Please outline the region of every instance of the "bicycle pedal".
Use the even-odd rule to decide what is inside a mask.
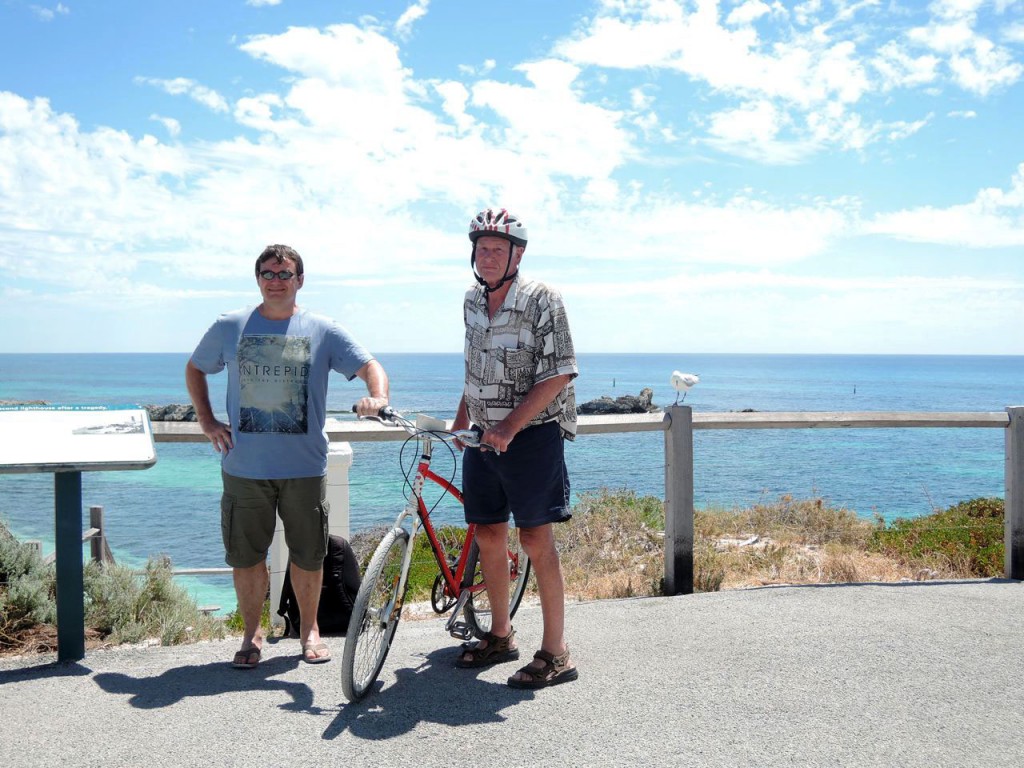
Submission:
[[[458,639],[465,641],[472,639],[473,635],[473,631],[466,622],[456,622],[449,628],[450,635]]]

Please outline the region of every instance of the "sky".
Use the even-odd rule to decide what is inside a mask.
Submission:
[[[582,352],[1024,354],[1024,0],[805,0],[557,0],[478,3],[450,0],[176,0],[172,2],[0,0],[0,320],[6,328],[0,352],[190,352],[219,313],[259,303],[253,264],[265,245],[284,242],[301,252],[307,268],[299,305],[334,318],[376,352],[460,352],[463,346],[462,297],[471,283],[468,221],[482,207],[508,208],[525,222],[530,237],[520,272],[557,288],[565,298],[576,348]]]

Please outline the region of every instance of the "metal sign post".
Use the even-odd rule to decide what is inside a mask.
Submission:
[[[85,645],[82,539],[82,472],[144,469],[156,464],[156,453],[147,411],[136,406],[121,407],[67,405],[42,406],[0,406],[0,473],[54,473],[58,654],[58,661],[73,661],[83,658]]]

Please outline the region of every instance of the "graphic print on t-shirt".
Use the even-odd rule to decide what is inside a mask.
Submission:
[[[239,431],[247,433],[272,433],[305,434],[308,426],[307,401],[308,379],[311,360],[311,341],[309,337],[274,335],[246,335],[239,341],[237,353],[240,387],[240,408]]]

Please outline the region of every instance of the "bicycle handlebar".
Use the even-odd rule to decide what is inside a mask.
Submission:
[[[497,456],[501,453],[491,445],[480,442],[481,433],[471,429],[464,429],[442,434],[450,437],[445,437],[435,432],[430,433],[443,438],[456,440],[466,447],[477,448],[483,450],[493,451]],[[396,426],[401,426],[410,434],[417,434],[418,432],[414,424],[388,405],[381,408],[376,415],[368,418],[375,418],[379,421]],[[357,405],[352,405],[352,412],[357,413]]]

